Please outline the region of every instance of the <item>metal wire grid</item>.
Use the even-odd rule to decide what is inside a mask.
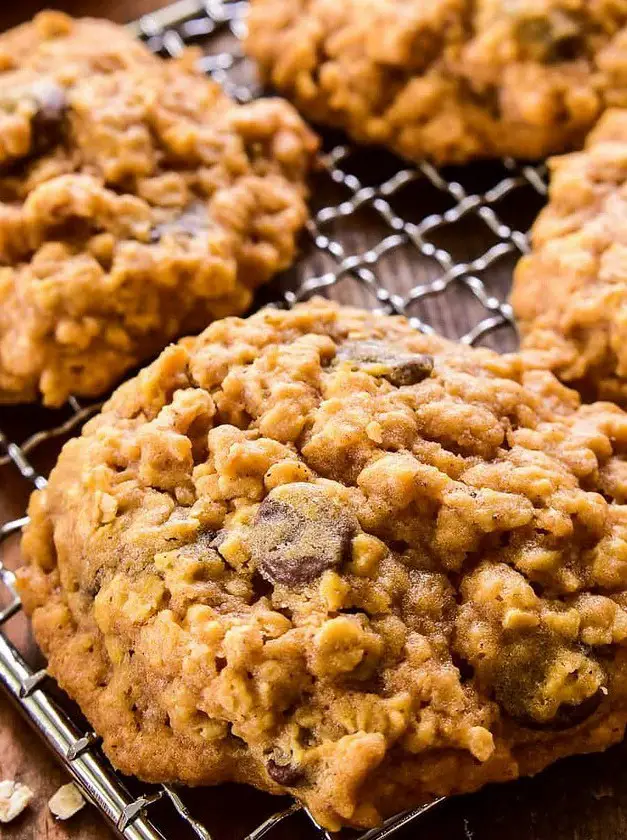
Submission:
[[[343,144],[334,148],[323,159],[322,163],[330,178],[336,183],[342,184],[350,193],[350,198],[339,205],[321,209],[308,224],[308,230],[318,248],[331,254],[338,262],[336,270],[304,281],[298,290],[285,291],[285,302],[290,305],[337,283],[346,275],[354,275],[366,286],[373,289],[377,299],[387,311],[408,316],[413,326],[426,333],[434,333],[433,327],[410,312],[411,305],[426,298],[440,294],[456,282],[468,289],[486,311],[486,315],[458,340],[473,345],[487,334],[505,325],[516,327],[510,303],[490,293],[482,276],[506,255],[528,253],[527,233],[511,228],[500,220],[494,208],[506,195],[520,187],[531,186],[542,195],[546,193],[545,168],[530,166],[518,168],[513,160],[505,160],[502,164],[513,173],[482,195],[468,193],[459,182],[446,180],[431,163],[422,162],[415,168],[403,168],[378,186],[363,186],[357,177],[344,169],[344,161],[349,162],[353,149]],[[404,294],[394,294],[379,281],[375,268],[383,256],[408,243],[414,246],[420,256],[435,261],[440,270],[436,279],[414,286]],[[341,243],[329,238],[324,232],[326,225],[337,218],[352,216],[362,205],[368,205],[391,231],[372,248],[359,254],[346,255]],[[453,255],[430,240],[430,235],[445,227],[455,225],[474,212],[498,238],[498,243],[468,262],[456,262]],[[395,212],[388,200],[400,190],[424,178],[434,187],[452,198],[456,204],[443,214],[430,214],[419,223],[409,222]]]
[[[401,168],[376,185],[364,185],[351,166],[355,149],[349,145],[334,145],[321,160],[328,183],[342,188],[346,198],[318,209],[307,226],[312,247],[331,261],[332,269],[306,278],[275,295],[274,303],[288,307],[314,293],[328,291],[350,276],[368,293],[374,308],[407,315],[415,327],[429,333],[434,329],[414,311],[416,304],[457,287],[466,289],[482,307],[483,316],[460,339],[473,344],[495,329],[514,325],[511,309],[506,301],[490,291],[490,274],[502,258],[528,252],[527,234],[505,223],[499,216],[499,204],[512,193],[546,195],[546,171],[544,165],[519,165],[509,158],[503,161],[504,172],[495,185],[483,191],[469,190],[428,163]],[[120,836],[133,840],[163,840],[165,835],[152,816],[151,806],[164,801],[192,835],[205,840],[220,840],[192,816],[178,791],[169,786],[143,787],[138,795],[131,792],[100,753],[95,733],[81,729],[51,695],[45,670],[32,671],[4,631],[6,624],[22,610],[13,573],[0,562],[0,580],[8,596],[0,610],[0,684],[55,752],[86,795]],[[210,51],[201,60],[202,68],[242,103],[260,94],[256,85],[239,72],[245,61],[239,42],[243,33],[246,3],[241,0],[182,0],[131,25],[153,51],[174,57],[190,42],[209,43]],[[78,431],[85,420],[99,409],[97,405],[83,405],[72,397],[64,422],[55,421],[19,442],[0,428],[0,468],[15,468],[20,480],[38,489],[47,483],[31,460],[42,445]],[[396,249],[410,245],[417,262],[429,261],[436,270],[433,278],[400,292],[390,289],[378,272],[381,261]],[[462,225],[470,216],[483,222],[496,242],[468,261],[459,261],[452,252],[434,242],[436,232]],[[443,212],[429,214],[417,222],[409,221],[394,208],[393,198],[408,186],[426,182],[450,201],[451,206]],[[351,253],[342,237],[333,237],[329,231],[340,220],[351,224],[362,207],[373,211],[380,225],[376,242],[363,250]],[[261,840],[300,811],[309,817],[310,836],[332,837],[296,802],[266,819],[242,840]],[[420,818],[435,803],[390,819],[384,826],[361,835],[360,840],[387,840]],[[22,530],[28,519],[24,517],[0,525],[0,546]],[[210,49],[215,38],[218,49]]]

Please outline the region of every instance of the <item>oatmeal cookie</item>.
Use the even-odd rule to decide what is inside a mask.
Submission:
[[[239,106],[194,68],[195,51],[173,63],[156,58],[121,28],[101,21],[73,21],[61,14],[42,14],[31,24],[0,36],[0,403],[42,399],[48,405],[61,405],[70,394],[92,396],[103,392],[132,366],[160,351],[171,339],[203,328],[214,318],[246,311],[255,288],[293,261],[296,237],[306,218],[304,181],[318,142],[289,104],[275,98]]]
[[[389,814],[436,797],[538,771],[562,755],[603,749],[623,737],[627,709],[627,415],[609,402],[580,406],[578,396],[544,370],[530,371],[517,354],[503,356],[416,333],[405,320],[314,301],[288,311],[266,310],[246,319],[227,318],[175,346],[117,391],[80,437],[67,443],[45,489],[32,496],[19,587],[52,674],[83,707],[116,767],[148,780],[203,784],[234,780],[298,797],[324,826],[373,826]]]
[[[430,158],[439,163],[462,162],[475,157],[512,156],[530,159],[579,147],[604,107],[627,104],[627,1],[616,0],[442,0],[253,0],[249,23],[248,52],[257,60],[262,78],[284,92],[312,120],[342,128],[359,142],[385,144],[411,160]]]
[[[523,336],[523,347],[537,365],[548,366],[563,380],[579,388],[586,397],[608,399],[627,405],[627,177],[627,110],[608,111],[588,138],[583,151],[550,160],[551,179],[549,204],[540,214],[532,230],[532,252],[520,260],[515,273],[512,302]]]

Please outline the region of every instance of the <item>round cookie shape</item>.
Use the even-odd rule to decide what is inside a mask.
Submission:
[[[239,106],[197,69],[197,54],[193,49],[170,63],[157,58],[121,27],[100,20],[73,20],[59,12],[38,15],[32,23],[0,35],[0,404],[37,400],[56,407],[72,396],[97,396],[107,391],[129,369],[159,352],[173,339],[203,329],[211,320],[248,309],[256,288],[292,262],[297,237],[307,218],[305,182],[318,142],[289,104],[273,98]]]
[[[531,252],[520,260],[515,271],[512,301],[522,336],[522,346],[532,364],[549,368],[562,380],[581,391],[586,399],[601,398],[627,405],[627,346],[625,339],[627,304],[627,252],[624,235],[627,211],[627,110],[615,109],[606,113],[588,137],[583,151],[552,159],[549,163],[551,174],[548,205],[542,210],[533,227]]]
[[[287,311],[268,309],[247,318],[216,321],[196,339],[184,339],[119,389],[77,438],[67,442],[46,488],[32,496],[19,588],[50,671],[86,713],[116,767],[148,780],[200,784],[238,781],[300,798],[324,827],[372,827],[389,815],[429,799],[538,771],[560,756],[603,748],[621,739],[627,718],[627,415],[609,403],[584,405],[548,371],[528,367],[524,357],[471,348],[417,332],[404,320],[314,300]]]
[[[406,158],[419,162],[427,158],[440,164],[461,163],[472,159],[508,156],[529,159],[578,148],[605,108],[627,105],[627,90],[621,70],[627,36],[627,10],[623,4],[608,0],[592,3],[587,0],[461,0],[351,0],[252,0],[246,49],[257,62],[262,78],[287,96],[311,121],[344,129],[356,142],[385,145]]]

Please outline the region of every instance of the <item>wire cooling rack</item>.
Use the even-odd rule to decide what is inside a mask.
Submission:
[[[313,212],[299,262],[263,292],[257,302],[289,306],[316,293],[379,310],[407,315],[416,328],[431,333],[433,326],[467,343],[491,343],[500,349],[512,349],[516,342],[512,311],[506,301],[513,264],[528,248],[526,231],[546,195],[546,171],[544,165],[522,165],[510,160],[440,172],[428,163],[410,167],[391,155],[355,148],[336,136],[325,135],[322,165],[312,189]],[[330,838],[299,803],[288,800],[276,811],[278,799],[250,791],[251,805],[242,806],[243,792],[235,794],[240,812],[245,811],[249,823],[235,835],[231,819],[227,833],[219,819],[224,792],[203,792],[204,807],[197,808],[197,797],[169,786],[148,786],[118,777],[99,750],[98,739],[76,711],[64,701],[44,670],[28,664],[11,639],[11,626],[22,614],[11,568],[17,553],[14,541],[27,521],[23,514],[29,491],[46,485],[45,474],[67,436],[78,432],[83,422],[99,408],[72,399],[62,411],[2,408],[0,418],[0,500],[14,517],[0,527],[0,584],[0,684],[55,752],[86,795],[120,836],[134,840],[182,838],[257,840],[266,837]],[[203,46],[202,68],[242,103],[261,94],[239,43],[245,28],[246,3],[239,0],[182,0],[130,25],[154,52],[174,58],[190,43]],[[363,840],[399,839],[403,829],[414,825],[432,805],[396,817],[380,828],[358,836]]]

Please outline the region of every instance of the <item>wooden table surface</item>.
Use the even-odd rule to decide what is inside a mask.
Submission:
[[[538,777],[485,790],[475,795],[456,799],[434,809],[417,827],[403,833],[403,840],[591,840],[625,840],[627,836],[627,749],[622,745],[602,755],[576,758],[561,762]],[[56,823],[47,809],[47,799],[67,779],[64,772],[25,723],[0,694],[0,777],[25,781],[36,793],[36,799],[22,818],[0,830],[0,837],[24,840],[72,838],[79,840],[110,840],[113,836],[90,807],[67,823]],[[457,288],[411,307],[410,311],[451,337],[463,335],[481,316],[481,308],[472,296]],[[401,296],[417,285],[435,278],[439,268],[415,260],[416,250],[396,248],[380,262],[377,271],[385,286]],[[52,5],[75,14],[98,14],[123,22],[162,6],[162,0],[67,0]],[[443,227],[439,238],[434,237],[437,246],[455,252],[456,260],[469,260],[491,245],[485,229],[467,221],[463,230]],[[443,197],[422,181],[407,193],[403,189],[392,203],[394,211],[408,219],[425,217]],[[17,482],[12,466],[0,468],[0,522],[22,516],[27,497],[25,484]],[[381,230],[365,210],[354,215],[348,234],[345,227],[340,238],[350,253],[364,253],[381,237]],[[255,803],[255,795],[232,790],[218,793],[221,802],[232,802],[221,817],[215,840],[237,840],[244,834],[235,814],[245,812],[244,797]],[[2,409],[0,428],[22,439],[42,423],[52,423],[50,416],[38,409]],[[287,274],[267,295],[332,268],[332,264],[309,246],[299,266]],[[28,18],[42,7],[32,0],[13,3],[0,0],[0,31]],[[394,166],[381,155],[357,156],[354,165],[366,184],[385,179],[385,166]],[[525,230],[542,202],[527,194],[524,203],[514,198],[511,207],[499,204],[499,214],[514,212],[516,225]],[[488,292],[505,299],[514,258],[510,255],[496,265],[486,283]],[[365,285],[348,278],[332,289],[333,296],[346,302],[373,303]],[[493,169],[479,167],[455,174],[471,193],[476,184],[495,183]],[[512,331],[502,331],[488,342],[501,349],[512,349],[515,341]],[[332,196],[313,186],[316,205],[341,201],[341,190]],[[22,644],[33,650],[25,621],[14,630]],[[5,552],[4,561],[18,562],[17,542]],[[56,453],[48,451],[39,467],[45,473]],[[281,836],[289,838],[301,837],[296,826]],[[337,237],[341,220],[324,232]],[[203,793],[194,797],[197,803],[209,797]],[[172,840],[183,840],[179,833],[172,833]],[[445,212],[445,203],[436,212]]]

